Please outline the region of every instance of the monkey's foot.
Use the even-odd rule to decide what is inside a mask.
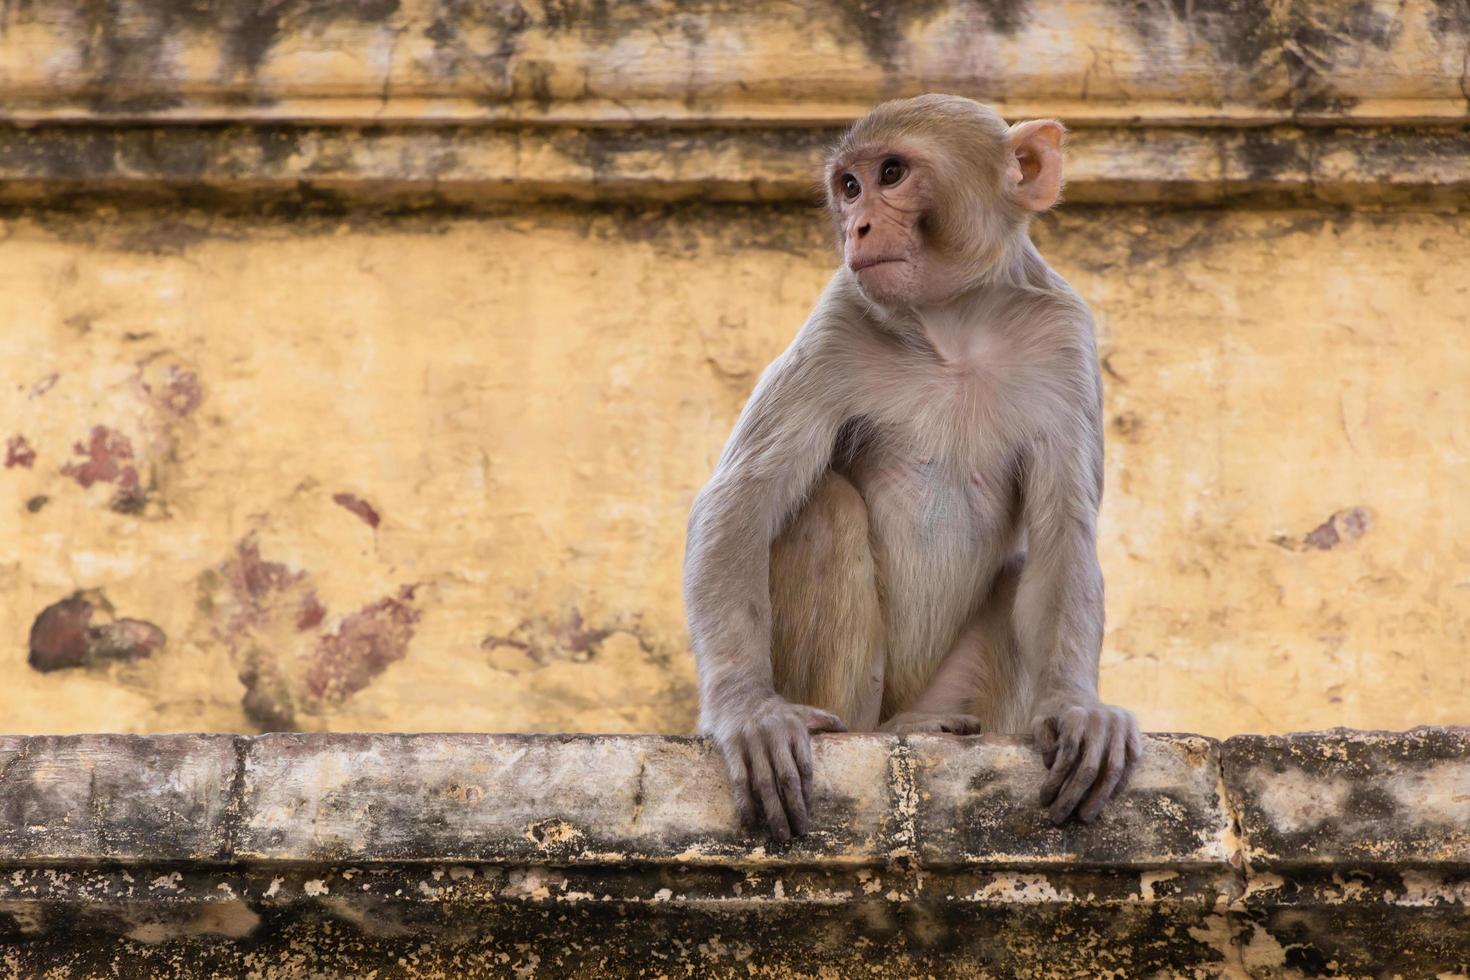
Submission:
[[[981,733],[983,729],[981,720],[974,715],[913,712],[905,712],[894,716],[880,726],[880,731],[891,734],[946,733],[964,735]]]

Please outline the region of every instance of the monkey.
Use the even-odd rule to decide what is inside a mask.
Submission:
[[[1042,258],[1029,233],[1030,219],[1057,204],[1063,185],[1064,126],[1049,118],[1008,125],[993,108],[964,97],[929,94],[880,104],[849,128],[828,155],[823,184],[842,259],[792,343],[761,374],[706,485],[695,496],[688,522],[683,591],[699,681],[701,727],[724,756],[741,824],[783,843],[809,830],[813,733],[850,731],[1031,734],[1046,768],[1038,799],[1052,822],[1091,821],[1128,782],[1143,750],[1139,727],[1129,710],[1103,704],[1097,693],[1105,590],[1095,541],[1103,483],[1102,390],[1090,308]]]

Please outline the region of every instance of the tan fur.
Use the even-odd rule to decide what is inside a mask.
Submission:
[[[770,588],[773,618],[772,657],[776,689],[787,700],[813,705],[836,714],[855,730],[876,729],[883,690],[883,627],[874,563],[868,540],[868,513],[859,492],[843,477],[830,471],[821,481],[797,518],[776,540],[771,549]]]

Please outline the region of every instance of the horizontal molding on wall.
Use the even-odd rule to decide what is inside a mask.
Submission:
[[[820,202],[822,157],[839,130],[802,128],[676,128],[643,126],[612,129],[457,126],[341,127],[280,125],[182,126],[73,126],[0,127],[0,201],[16,203],[82,196],[201,201],[275,199],[310,193],[351,205],[471,205],[530,200]],[[1066,199],[1071,203],[1209,203],[1233,201],[1311,201],[1348,204],[1417,202],[1458,205],[1470,202],[1470,128],[1277,127],[1268,129],[1082,129],[1069,138]]]
[[[1007,117],[1056,116],[1073,128],[1067,200],[1076,203],[1328,202],[1345,204],[1418,202],[1462,207],[1470,197],[1470,14],[1444,0],[1344,6],[1327,0],[1195,0],[1179,3],[904,0],[895,3],[654,0],[644,3],[394,0],[206,4],[169,0],[102,5],[76,0],[15,0],[0,6],[0,202],[37,202],[115,196],[204,202],[312,195],[358,205],[472,204],[549,199],[588,201],[814,201],[823,149],[847,122],[881,99],[933,89],[968,94],[996,104]]]
[[[952,91],[996,104],[1009,116],[1054,115],[1081,125],[1267,125],[1294,122],[1422,123],[1465,120],[1470,111],[1470,15],[1457,0],[1346,4],[1329,0],[1198,0],[1149,3],[1126,0],[895,0],[891,1],[657,0],[635,3],[515,0],[463,4],[436,0],[283,0],[255,3],[203,3],[169,0],[100,4],[84,0],[12,0],[0,6],[0,119],[182,121],[255,119],[298,122],[491,121],[503,123],[841,125],[881,99],[929,90]]]
[[[598,977],[632,974],[651,964],[663,975],[1068,976],[1445,975],[1470,965],[1470,843],[1464,797],[1470,782],[1470,729],[1425,728],[1403,733],[1342,731],[1290,736],[1150,736],[1131,783],[1094,824],[1051,825],[1036,798],[1045,774],[1033,745],[1011,737],[841,735],[816,739],[811,834],[784,847],[739,831],[719,754],[702,738],[421,734],[0,737],[0,950],[18,976],[269,975],[500,975]]]

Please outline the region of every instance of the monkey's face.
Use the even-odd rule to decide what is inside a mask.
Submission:
[[[898,147],[892,150],[876,149],[842,161],[832,168],[832,195],[845,262],[869,298],[885,306],[920,307],[944,302],[964,287],[964,276],[937,246],[926,228],[935,203],[935,175],[922,155]]]

